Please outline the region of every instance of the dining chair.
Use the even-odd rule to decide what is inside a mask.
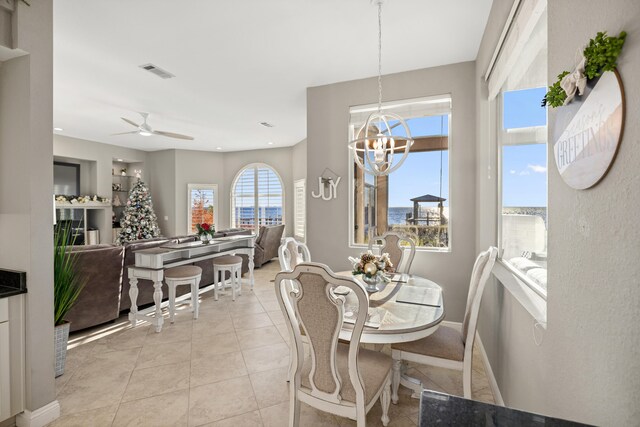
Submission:
[[[290,271],[298,264],[302,262],[307,262],[311,261],[311,256],[308,247],[303,243],[298,241],[292,237],[286,237],[282,242],[278,250],[278,257],[281,269],[281,271]]]
[[[449,369],[454,369],[463,372],[463,390],[465,398],[471,398],[471,384],[473,349],[477,326],[478,315],[484,288],[489,277],[496,260],[498,251],[496,247],[490,247],[487,251],[481,252],[476,260],[472,271],[465,312],[461,330],[446,326],[440,326],[433,334],[416,341],[395,344],[391,344],[392,356],[394,361],[392,385],[392,401],[397,404],[398,398],[398,389],[401,382],[401,371],[403,367],[403,362],[412,362]],[[414,395],[419,394],[423,385],[410,382],[401,383],[414,390]]]
[[[281,271],[290,271],[301,262],[307,262],[312,261],[308,247],[304,244],[291,237],[286,237],[282,242],[278,250],[278,257],[281,269]],[[283,289],[286,297],[288,298],[291,291],[296,288],[293,281],[289,281]],[[290,357],[290,363],[289,372],[287,376],[287,382],[291,380],[294,368],[293,363],[293,357]],[[293,342],[293,332],[290,328],[291,325],[287,321],[287,326],[291,342]],[[303,339],[306,344],[306,336],[303,335]],[[295,349],[291,346],[290,349],[292,353]]]
[[[279,303],[293,332],[292,353],[294,370],[290,385],[290,410],[289,427],[300,426],[300,407],[302,402],[320,410],[356,420],[357,427],[366,427],[366,415],[379,398],[382,408],[382,422],[385,427],[389,422],[388,414],[391,391],[392,360],[387,354],[359,348],[360,339],[369,310],[354,310],[355,321],[349,343],[340,343],[338,338],[342,328],[345,314],[345,298],[335,294],[333,290],[339,285],[348,288],[358,300],[358,307],[368,307],[369,299],[365,288],[353,279],[336,276],[326,265],[311,262],[298,264],[292,271],[277,273],[275,280],[275,288]],[[304,350],[301,329],[306,333],[309,349],[308,355]],[[286,295],[287,281],[295,282],[295,289]]]
[[[392,231],[388,231],[379,236],[374,236],[369,239],[368,247],[369,251],[373,249],[374,242],[383,242],[380,246],[380,253],[388,253],[391,261],[396,272],[409,274],[416,250],[416,237],[407,233],[401,233]],[[401,269],[401,263],[404,258],[406,246],[402,246],[403,241],[407,243],[409,247],[409,251],[408,258],[406,258],[405,267]]]

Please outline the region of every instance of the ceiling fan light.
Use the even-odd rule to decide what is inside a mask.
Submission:
[[[151,133],[150,132],[141,130],[139,133],[139,135],[144,136],[150,136],[153,134]]]

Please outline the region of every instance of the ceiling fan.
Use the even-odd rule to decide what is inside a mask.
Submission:
[[[128,132],[117,133],[111,135],[138,134],[142,136],[146,136],[157,135],[186,140],[193,140],[194,137],[186,135],[170,132],[155,130],[147,124],[147,120],[149,116],[149,113],[139,112],[143,119],[143,124],[138,124],[126,118],[121,117],[122,120],[133,126],[137,128],[137,130]]]

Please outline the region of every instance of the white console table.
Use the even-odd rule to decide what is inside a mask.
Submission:
[[[151,322],[155,327],[156,332],[160,332],[164,321],[161,310],[161,304],[163,296],[162,289],[162,284],[164,276],[164,269],[231,254],[246,254],[249,258],[249,274],[250,284],[252,291],[254,284],[254,255],[255,235],[237,235],[215,239],[207,244],[198,241],[179,244],[169,244],[155,248],[145,249],[135,251],[135,265],[127,266],[130,284],[129,296],[131,301],[129,317],[132,326],[136,326],[138,320],[150,320],[147,316],[148,310],[138,311],[137,305],[138,287],[138,279],[145,279],[153,282],[154,290],[153,296],[155,316]]]

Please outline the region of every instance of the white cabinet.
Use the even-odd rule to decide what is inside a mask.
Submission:
[[[0,423],[24,410],[24,386],[25,382],[24,365],[25,346],[24,339],[24,295],[19,295],[0,299]]]
[[[0,421],[11,417],[10,402],[10,388],[11,382],[10,359],[10,355],[8,309],[8,299],[0,299]]]

